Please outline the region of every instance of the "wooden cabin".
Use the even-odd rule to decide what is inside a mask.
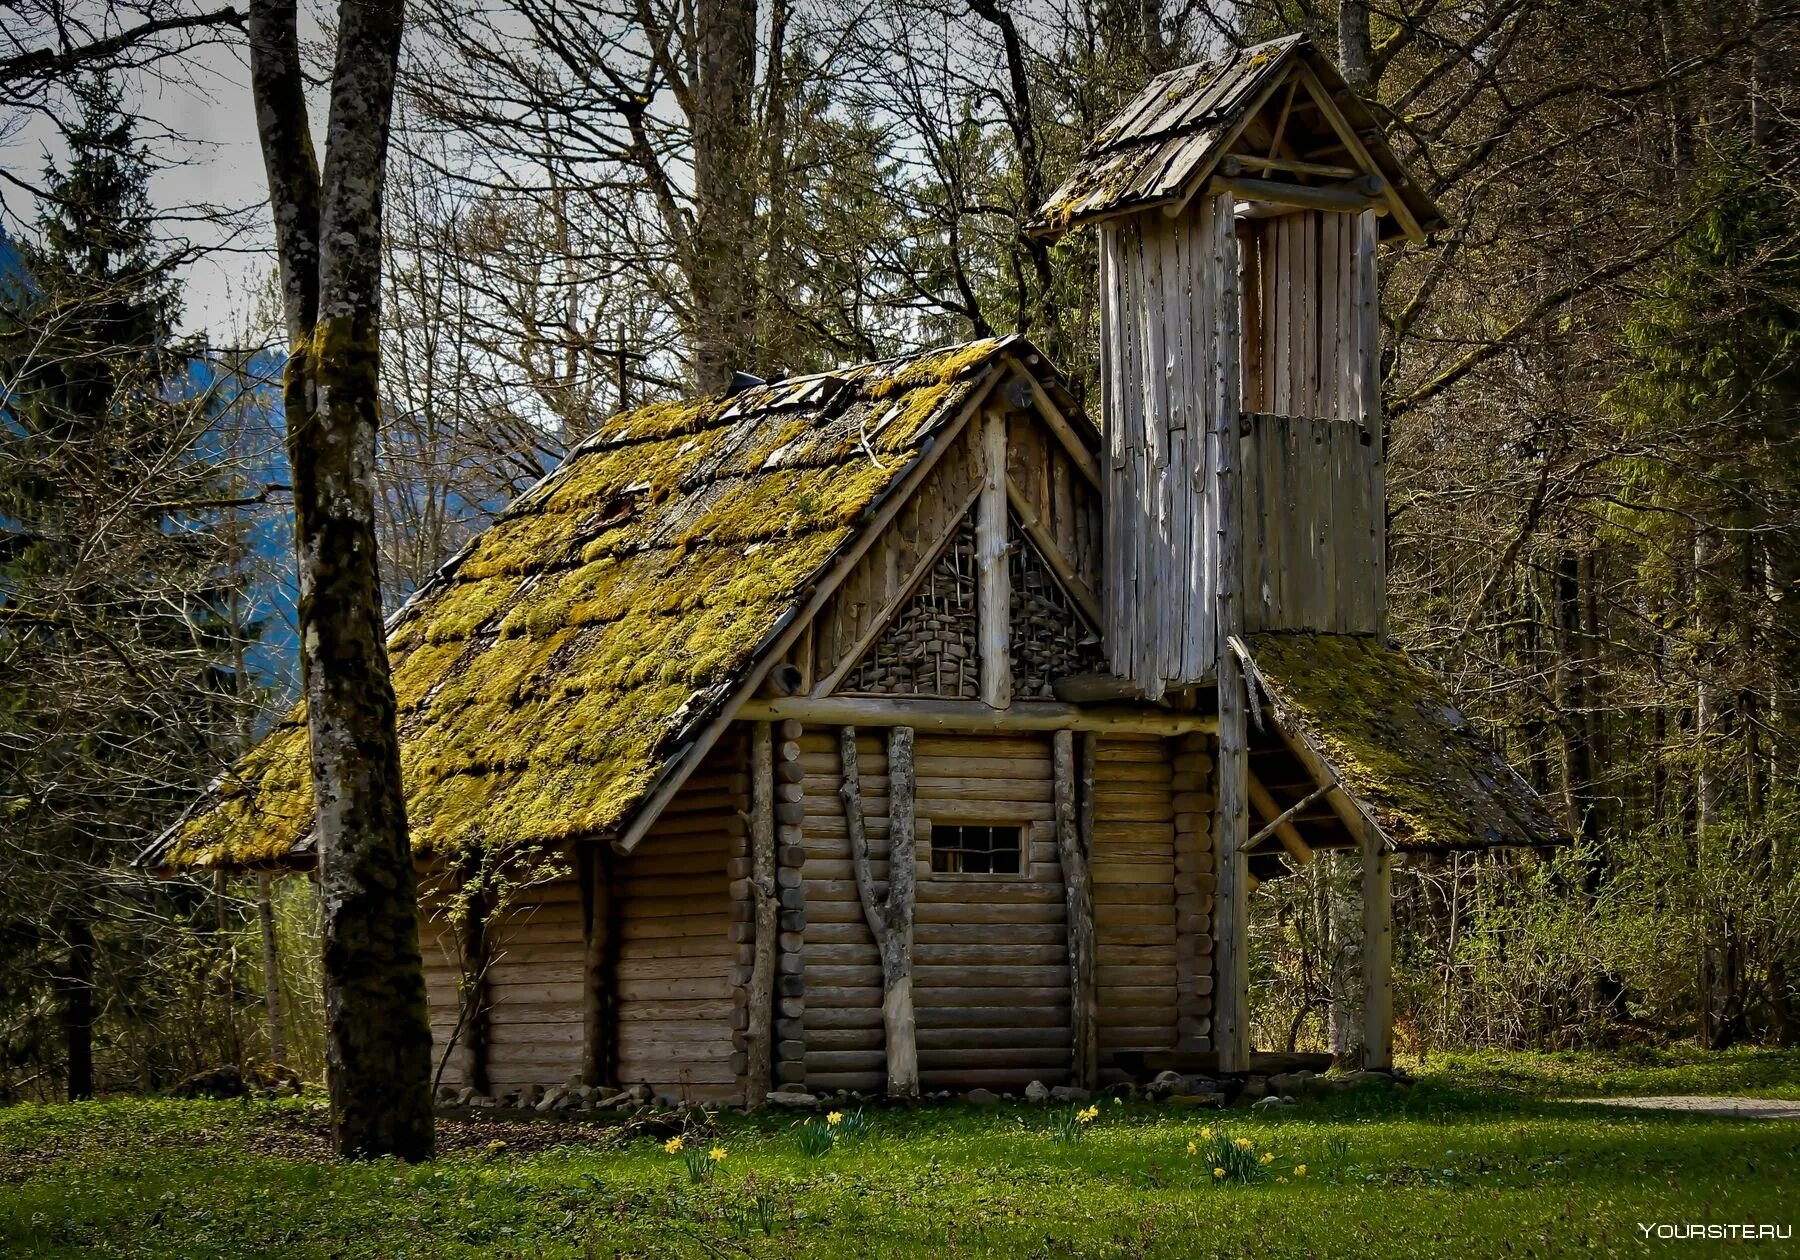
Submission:
[[[1389,864],[1396,853],[1560,840],[1541,802],[1459,716],[1437,682],[1384,640],[1384,525],[1374,256],[1383,236],[1423,237],[1438,218],[1329,63],[1292,38],[1161,76],[1115,119],[1043,213],[1042,232],[1094,225],[1100,236],[1103,394],[1096,426],[1028,341],[994,339],[614,416],[416,593],[390,624],[409,814],[425,889],[424,954],[444,1080],[497,1094],[577,1078],[696,1099],[758,1101],[771,1089],[890,1091],[1103,1083],[1174,1063],[1233,1072],[1248,1065],[1246,913],[1251,890],[1337,848],[1363,854],[1368,1063],[1389,1062]],[[147,855],[158,870],[305,868],[314,861],[305,729],[297,712],[243,759]]]

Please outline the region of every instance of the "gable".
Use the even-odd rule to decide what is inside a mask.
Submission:
[[[965,699],[980,699],[979,613],[976,582],[975,525],[972,513],[965,513],[917,589],[844,679],[840,690],[851,693]]]
[[[1303,36],[1295,35],[1228,52],[1214,61],[1185,66],[1155,77],[1102,129],[1030,227],[1040,235],[1053,235],[1087,222],[1161,207],[1172,215],[1202,191],[1210,177],[1223,178],[1243,201],[1267,200],[1343,210],[1372,201],[1391,212],[1389,234],[1403,232],[1417,240],[1441,224],[1441,214],[1394,153],[1366,104],[1352,93],[1333,64]]]
[[[1015,513],[1009,580],[1009,645],[1014,699],[1055,699],[1054,682],[1071,676],[1106,672],[1107,666],[1100,630],[1065,589],[1037,545],[1025,535]]]
[[[732,397],[657,405],[614,417],[421,588],[388,625],[408,812],[416,852],[430,855],[468,844],[553,844],[632,826],[710,745],[725,706],[801,618],[811,617],[903,501],[939,467],[990,390],[1036,354],[1010,337],[750,389]],[[225,775],[144,857],[159,869],[286,862],[310,856],[312,808],[304,713],[297,709]]]

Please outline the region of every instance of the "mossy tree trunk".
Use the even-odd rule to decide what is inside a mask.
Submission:
[[[323,960],[327,1021],[327,1071],[336,1146],[341,1156],[429,1158],[433,1151],[429,1028],[419,943],[416,882],[407,832],[392,689],[385,646],[374,524],[380,253],[384,166],[402,20],[400,0],[364,0],[341,4],[323,172],[315,159],[307,116],[294,0],[255,0],[249,7],[252,85],[276,231],[286,323],[292,347],[284,391],[295,509],[302,677],[307,709],[323,904]]]

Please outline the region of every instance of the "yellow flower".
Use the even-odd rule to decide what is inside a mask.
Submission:
[[[715,1163],[724,1161],[727,1157],[727,1152],[723,1147],[714,1145],[710,1150],[709,1155],[710,1159]]]
[[[1203,1126],[1200,1132],[1202,1140],[1211,1139],[1213,1135],[1213,1129],[1209,1126]]]
[[[683,1138],[679,1136],[672,1136],[664,1145],[665,1152],[671,1154],[675,1154],[681,1151],[684,1146]]]
[[[1260,1158],[1259,1163],[1264,1166],[1271,1164],[1276,1157],[1271,1153],[1265,1153]]]
[[[491,1153],[496,1154],[507,1149],[507,1143],[502,1140],[492,1140],[487,1145],[487,1150]]]
[[[1077,1113],[1077,1118],[1079,1122],[1085,1124],[1091,1122],[1097,1118],[1099,1114],[1099,1110],[1097,1106],[1090,1105],[1089,1107]]]
[[[837,1126],[843,1121],[844,1117],[842,1112],[838,1111],[833,1111],[827,1114],[826,1121],[829,1126]]]
[[[1276,1179],[1277,1184],[1288,1184],[1288,1178],[1285,1176],[1278,1176]]]
[[[1240,1138],[1235,1140],[1234,1144],[1237,1149],[1242,1150],[1248,1150],[1252,1148],[1253,1144],[1252,1140],[1247,1138]]]
[[[1294,1168],[1294,1175],[1297,1177],[1305,1177],[1308,1166],[1301,1164]]]
[[[1223,1179],[1226,1175],[1226,1170],[1222,1167],[1215,1167],[1213,1170],[1213,1176],[1217,1179]]]
[[[1187,1143],[1187,1152],[1189,1155],[1193,1155],[1197,1153],[1198,1149],[1197,1143],[1191,1140]]]

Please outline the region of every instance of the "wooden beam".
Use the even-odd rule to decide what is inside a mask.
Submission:
[[[1161,735],[1217,731],[1219,723],[1215,715],[1121,706],[1081,706],[1051,701],[1018,701],[1006,710],[995,710],[979,702],[854,696],[800,697],[747,700],[737,712],[740,719],[756,721],[792,719],[811,725],[910,726],[930,732],[1002,733],[1068,730]]]
[[[888,879],[885,892],[879,892],[869,850],[862,799],[855,727],[844,726],[839,733],[842,780],[839,789],[858,897],[871,935],[877,947],[882,979],[882,1017],[888,1097],[916,1098],[918,1094],[918,1067],[911,967],[915,889],[914,869],[916,836],[914,809],[913,731],[901,726],[890,730],[887,748],[889,829]]]
[[[1007,423],[1004,411],[992,409],[981,418],[982,486],[976,509],[976,555],[981,699],[992,708],[1005,709],[1012,701],[1012,685],[1010,650],[1010,569],[1006,466],[1007,458]]]
[[[1357,213],[1383,204],[1378,197],[1372,196],[1361,187],[1348,184],[1313,186],[1277,181],[1247,178],[1220,178],[1213,179],[1209,191],[1215,194],[1223,193],[1246,201],[1299,207],[1338,213]]]
[[[1365,827],[1362,838],[1363,865],[1361,878],[1363,933],[1362,951],[1364,990],[1364,1068],[1374,1070],[1391,1070],[1393,1059],[1392,925],[1391,850],[1374,829]]]
[[[1072,1082],[1079,1087],[1094,1089],[1098,1081],[1098,1011],[1095,972],[1095,923],[1089,865],[1081,824],[1081,800],[1093,798],[1091,778],[1078,783],[1073,731],[1057,731],[1052,738],[1055,829],[1064,887],[1070,979],[1072,1043]],[[1093,763],[1085,757],[1083,769],[1091,777]]]
[[[772,722],[759,722],[752,725],[750,742],[751,790],[750,844],[751,850],[751,895],[754,905],[753,959],[747,995],[745,1106],[761,1106],[773,1082],[773,1013],[779,927],[779,907],[776,870],[774,735]]]
[[[1254,168],[1343,180],[1350,179],[1369,173],[1351,166],[1323,163],[1293,158],[1228,155],[1219,162],[1218,174],[1226,178],[1236,178]]]
[[[1076,432],[1073,424],[1050,397],[1033,372],[1015,358],[1008,356],[1007,362],[1013,365],[1017,376],[1026,381],[1040,417],[1056,436],[1077,468],[1095,488],[1099,488],[1102,480],[1099,466],[1093,453]]]
[[[1353,161],[1366,169],[1379,170],[1379,165],[1311,69],[1301,64],[1298,72],[1306,82],[1310,93]],[[1427,236],[1397,189],[1387,182],[1383,201],[1410,238],[1416,243],[1422,243]]]
[[[1313,860],[1312,849],[1292,824],[1292,819],[1302,808],[1315,800],[1317,790],[1295,806],[1283,811],[1263,783],[1252,773],[1246,770],[1246,780],[1250,804],[1264,818],[1270,820],[1266,826],[1250,839],[1247,846],[1252,848],[1269,834],[1274,834],[1285,850],[1299,863],[1306,864]]]
[[[1018,516],[1023,529],[1068,592],[1097,629],[1102,625],[1102,614],[1097,597],[1075,571],[1070,561],[1062,553],[1023,493],[1009,477],[1006,483],[1008,500],[1013,510]]]

